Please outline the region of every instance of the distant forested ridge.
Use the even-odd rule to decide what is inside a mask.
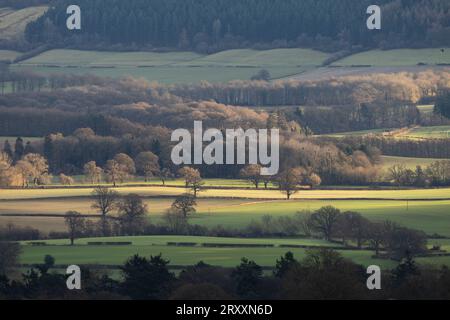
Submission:
[[[54,45],[76,46],[80,47],[87,46],[126,48],[170,48],[191,49],[203,52],[209,52],[238,47],[268,48],[275,47],[313,47],[329,51],[348,50],[356,46],[381,48],[441,46],[450,45],[450,0],[380,0],[376,3],[382,7],[382,31],[369,31],[366,26],[367,6],[374,4],[372,0],[175,0],[77,0],[82,12],[82,31],[68,31],[66,27],[66,8],[73,2],[66,0],[56,0],[52,9],[39,19],[29,24],[26,31],[26,38],[33,43],[50,43]]]
[[[15,8],[16,9],[20,9],[28,7],[45,5],[49,5],[51,2],[51,0],[0,0],[0,8],[7,7]]]

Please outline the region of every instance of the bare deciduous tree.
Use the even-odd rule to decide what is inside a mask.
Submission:
[[[112,190],[107,187],[103,186],[97,186],[92,193],[94,198],[94,202],[90,208],[97,210],[101,213],[102,225],[102,231],[104,237],[108,234],[108,226],[107,215],[117,208],[117,203],[119,195],[116,191]]]

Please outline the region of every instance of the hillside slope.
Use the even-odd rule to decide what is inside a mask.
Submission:
[[[18,10],[16,10],[9,8],[0,8],[0,40],[13,40],[22,38],[27,24],[37,19],[41,16],[46,12],[47,8],[46,6],[39,6],[37,7],[30,7]]]

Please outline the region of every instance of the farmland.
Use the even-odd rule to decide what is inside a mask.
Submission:
[[[381,190],[360,189],[314,190],[303,190],[293,195],[292,199],[297,199],[324,200],[328,199],[343,200],[373,199],[394,200],[449,199],[449,195],[450,189],[446,188],[440,189],[417,189],[393,190],[389,189]],[[93,187],[84,186],[84,187],[71,188],[25,189],[6,189],[0,191],[0,200],[45,199],[61,197],[65,199],[75,197],[86,197],[91,195]],[[204,189],[199,195],[200,198],[216,198],[268,200],[281,200],[286,198],[279,190],[247,189],[238,189],[240,188],[224,189]],[[186,192],[186,189],[181,187],[173,187],[153,186],[149,185],[147,186],[120,186],[114,189],[122,194],[135,193],[145,197],[171,197],[179,195]]]
[[[11,61],[18,57],[20,54],[19,52],[8,50],[0,50],[0,61]]]
[[[40,16],[44,14],[47,9],[44,5],[39,7],[32,7],[26,8],[19,10],[13,10],[9,8],[0,8],[0,39],[6,39],[8,40],[20,38],[22,37],[26,26],[29,22],[35,20]]]
[[[380,135],[382,134],[399,139],[411,139],[415,140],[420,139],[444,139],[450,137],[450,126],[446,125],[447,126],[432,126],[426,127],[418,126],[411,128],[407,128],[400,130],[388,128],[377,129],[367,130],[348,132],[336,133],[326,135],[331,137],[340,138],[350,136],[362,136],[371,134],[376,135]],[[430,106],[423,106],[418,110],[422,109],[421,113],[422,112],[430,112]]]
[[[215,197],[205,198],[205,193],[200,194],[197,211],[190,219],[190,223],[210,227],[221,225],[232,228],[243,228],[253,220],[261,219],[264,215],[283,216],[292,215],[303,210],[315,210],[328,205],[334,206],[343,211],[356,211],[375,221],[391,220],[409,227],[423,230],[429,234],[438,234],[450,236],[449,189],[432,189],[428,190],[329,190],[303,191],[296,196],[304,199],[295,201],[250,199],[233,199],[229,197]],[[62,215],[69,210],[76,210],[86,215],[95,216],[96,212],[91,207],[92,200],[86,197],[89,193],[85,193],[85,198],[67,197],[63,199],[56,197],[38,198],[26,200],[9,200],[0,202],[0,224],[12,223],[24,226],[29,225],[46,232],[53,231],[62,231],[66,229]],[[149,209],[149,218],[152,223],[160,223],[163,214],[171,205],[173,198],[158,197],[155,191],[153,199],[148,197],[145,201]],[[274,190],[265,191],[260,189],[260,198],[266,193],[271,195],[282,194]],[[239,190],[243,197],[257,190]],[[34,190],[48,192],[63,191],[66,195],[69,190],[59,189],[50,190]],[[135,187],[117,189],[124,193],[126,189],[130,192],[137,192]],[[137,189],[143,194],[154,187],[142,187]],[[184,188],[165,188],[174,191],[183,192]],[[367,199],[384,196],[386,200],[369,200]],[[209,192],[224,192],[236,190],[209,190]],[[396,197],[403,200],[388,200]],[[448,200],[436,200],[440,198],[445,198]],[[72,191],[85,189],[73,189]],[[332,199],[333,193],[336,199]],[[341,198],[336,198],[339,194]]]
[[[333,63],[333,66],[376,66],[380,67],[389,66],[393,67],[410,66],[415,66],[421,63],[430,65],[441,64],[450,64],[450,48],[436,48],[434,49],[399,49],[382,51],[384,50],[373,50],[355,54]]]
[[[208,55],[189,52],[108,52],[70,50],[62,49],[51,50],[12,66],[14,70],[29,70],[40,73],[53,74],[94,74],[99,76],[116,77],[131,76],[164,83],[190,83],[202,80],[213,82],[224,82],[232,80],[248,80],[261,69],[266,69],[270,72],[272,79],[294,77],[316,71],[330,55],[322,52],[308,49],[290,49],[257,50],[245,49],[228,50]],[[415,49],[413,50],[368,51],[347,57],[334,63],[345,68],[324,68],[329,70],[336,69],[344,69],[356,65],[372,65],[378,67],[415,67],[420,62],[427,62],[430,66],[449,63],[450,59],[450,48],[442,52],[438,49]],[[384,73],[389,70],[379,70]]]
[[[288,251],[293,252],[296,258],[300,259],[304,257],[307,249],[292,246],[306,246],[310,248],[329,247],[330,244],[321,240],[297,239],[251,239],[180,236],[142,236],[140,237],[124,237],[102,238],[80,239],[75,246],[68,246],[68,240],[54,240],[46,241],[47,246],[33,246],[24,241],[23,246],[23,253],[20,262],[24,264],[42,263],[42,258],[47,254],[54,256],[58,264],[67,265],[75,263],[80,264],[99,264],[112,266],[121,264],[129,257],[135,254],[143,256],[157,255],[162,253],[165,258],[170,260],[170,264],[180,266],[191,265],[201,261],[214,265],[218,265],[226,267],[235,267],[243,256],[249,258],[262,266],[273,267],[277,259]],[[373,252],[366,250],[341,250],[337,248],[339,253],[348,258],[363,265],[375,264],[385,268],[393,268],[397,264],[393,261],[373,258]],[[426,257],[417,259],[418,263],[439,266],[450,262],[448,257]],[[131,242],[131,245],[87,245],[88,242]],[[167,245],[171,242],[180,243],[192,243],[188,246],[179,246]],[[446,240],[437,240],[430,244],[441,244],[446,248]],[[217,246],[203,246],[206,244],[220,244]],[[251,247],[255,245],[263,245],[266,247]],[[239,247],[232,247],[232,245],[239,245]]]
[[[421,158],[402,157],[388,156],[382,156],[382,164],[384,169],[387,169],[395,165],[403,165],[407,168],[410,169],[414,169],[419,165],[423,167],[424,167],[428,166],[434,162],[443,160],[443,159]]]
[[[273,78],[279,78],[298,73],[321,65],[329,55],[318,51],[303,49],[279,49],[260,51],[246,49],[244,50],[229,50],[210,55],[202,55],[190,52],[169,52],[165,53],[151,52],[107,52],[64,50],[53,50],[45,52],[37,56],[14,65],[14,70],[31,70],[36,72],[51,73],[95,74],[101,76],[115,77],[130,76],[165,83],[177,83],[194,82],[205,80],[213,82],[228,81],[237,79],[248,80],[261,69],[267,69]]]
[[[163,252],[164,257],[170,260],[172,265],[191,265],[201,261],[214,265],[229,267],[237,265],[242,257],[250,258],[262,266],[274,266],[275,260],[288,251],[292,251],[297,258],[303,258],[305,254],[305,249],[283,247],[283,245],[329,246],[331,245],[320,240],[294,239],[254,239],[222,238],[179,236],[150,236],[146,237],[124,237],[83,239],[74,247],[67,246],[67,241],[45,241],[50,246],[31,246],[24,243],[24,252],[21,259],[22,264],[40,263],[44,254],[50,254],[55,257],[57,263],[62,264],[92,264],[119,265],[132,255],[137,253],[143,256],[156,255]],[[393,267],[395,263],[378,259],[371,259],[372,251],[358,251],[342,250],[342,254],[362,264],[378,263],[386,267]],[[121,245],[117,246],[111,245],[85,245],[90,241],[131,241],[132,245],[127,246]],[[241,245],[244,247],[203,247],[202,243],[235,244]],[[168,246],[167,242],[191,242],[197,244],[194,246]],[[272,247],[251,247],[252,244],[267,245],[272,245]]]

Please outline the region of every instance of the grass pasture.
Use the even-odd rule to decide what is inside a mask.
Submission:
[[[20,55],[21,53],[16,51],[8,50],[0,50],[0,61],[12,61]]]
[[[303,200],[373,200],[377,199],[384,200],[425,200],[432,199],[437,200],[450,199],[450,188],[441,188],[439,189],[403,189],[395,190],[390,189],[378,190],[363,189],[309,190],[301,190],[292,196],[292,199]],[[67,199],[77,197],[89,197],[93,191],[93,187],[84,186],[75,188],[45,188],[23,189],[6,189],[0,190],[0,200],[50,199],[61,198]],[[281,200],[285,199],[285,195],[278,190],[250,189],[242,189],[235,188],[231,189],[205,189],[199,194],[199,198],[236,199],[261,200]],[[135,193],[145,197],[172,197],[185,193],[186,189],[182,187],[173,187],[153,186],[150,185],[146,186],[119,186],[114,189],[122,194]]]
[[[291,216],[303,210],[315,210],[323,206],[332,205],[343,211],[356,211],[373,221],[391,220],[408,227],[425,231],[428,235],[437,234],[450,237],[450,193],[450,189],[400,190],[307,190],[298,192],[296,200],[270,200],[271,197],[283,197],[277,190],[234,189],[209,189],[199,195],[197,211],[190,219],[191,224],[209,227],[221,225],[227,228],[242,228],[266,215],[278,216]],[[28,264],[41,262],[45,254],[52,254],[56,259],[57,264],[105,264],[117,265],[123,263],[125,259],[134,254],[146,256],[162,253],[174,265],[190,265],[202,260],[210,264],[230,267],[237,265],[242,257],[247,257],[264,266],[273,266],[276,259],[287,251],[293,251],[298,258],[305,256],[305,249],[280,246],[285,244],[315,246],[329,245],[320,240],[302,239],[237,239],[187,237],[179,236],[167,237],[154,236],[132,238],[133,245],[85,245],[90,241],[125,241],[129,238],[87,239],[79,239],[76,246],[67,246],[68,240],[49,240],[47,246],[32,246],[24,242],[21,263]],[[92,217],[97,213],[90,207],[92,201],[89,197],[92,188],[64,188],[17,190],[0,190],[0,226],[10,223],[37,228],[44,232],[57,231],[67,231],[62,215],[69,210],[75,210]],[[161,223],[163,214],[173,201],[173,196],[185,192],[183,187],[163,187],[150,185],[139,187],[120,187],[115,189],[123,194],[133,192],[148,196],[145,201],[149,209],[149,218],[152,223]],[[389,269],[396,264],[391,261],[373,259],[371,250],[338,250],[345,256],[363,265],[376,264]],[[270,247],[204,247],[202,243],[272,244]],[[450,263],[449,257],[418,258],[419,263],[437,266]],[[430,245],[442,245],[443,250],[449,248],[449,240],[430,240]],[[196,246],[169,246],[166,242],[196,242]],[[449,200],[438,200],[445,197]]]
[[[45,241],[49,246],[33,246],[24,244],[20,263],[26,264],[39,263],[47,253],[54,256],[57,264],[97,264],[116,265],[121,264],[129,257],[135,254],[139,254],[143,256],[156,255],[160,253],[174,265],[191,265],[201,261],[214,265],[233,267],[239,264],[241,257],[248,257],[263,266],[273,267],[277,259],[288,251],[292,251],[297,259],[305,256],[305,249],[279,247],[284,244],[315,246],[330,246],[320,240],[294,239],[249,239],[176,236],[149,236],[147,237],[128,237],[108,238],[102,240],[108,241],[132,241],[133,245],[125,246],[109,246],[83,245],[90,241],[102,241],[101,238],[87,239],[80,240],[78,245],[72,247],[68,246],[66,240]],[[392,267],[394,262],[371,258],[372,252],[368,251],[339,251],[345,256],[359,263],[366,265],[377,262],[385,267]],[[258,248],[246,247],[239,248],[233,247],[202,247],[201,243],[255,244],[272,244],[273,247]],[[168,246],[167,242],[195,242],[199,245],[190,247]]]
[[[411,139],[415,140],[420,139],[443,139],[450,138],[450,125],[445,125],[443,126],[437,126],[423,127],[419,126],[412,128],[397,131],[394,129],[386,129],[388,128],[380,129],[364,130],[360,131],[346,132],[330,134],[326,134],[326,136],[337,138],[342,138],[350,136],[363,136],[371,134],[378,135],[385,134],[393,138],[400,139]],[[418,109],[423,113],[432,112],[432,106],[422,106]]]
[[[138,78],[142,77],[150,81],[156,81],[164,83],[181,83],[196,82],[203,80],[214,82],[220,82],[234,80],[248,80],[261,69],[268,69],[273,78],[280,78],[299,73],[307,69],[321,65],[329,55],[321,52],[307,49],[279,49],[259,51],[253,50],[229,50],[206,56],[190,52],[169,52],[165,53],[149,52],[101,52],[95,51],[59,50],[48,51],[13,66],[17,70],[29,70],[40,73],[58,73],[91,74],[110,77],[121,77],[129,75]]]
[[[391,167],[395,165],[404,165],[406,168],[414,170],[419,165],[423,167],[423,168],[437,161],[441,161],[444,159],[422,158],[401,157],[389,156],[382,156],[382,164],[384,169],[386,170]]]
[[[430,114],[434,112],[434,107],[436,106],[432,105],[418,105],[417,107],[419,111],[423,114]]]
[[[14,10],[9,8],[0,8],[0,39],[8,39],[6,40],[16,39],[22,37],[26,26],[31,21],[35,20],[39,17],[44,14],[48,7],[42,6],[38,7],[30,7],[18,10]]]
[[[402,138],[421,139],[439,139],[450,138],[450,126],[445,126],[422,127],[419,127],[413,128],[407,132],[403,134],[402,134],[398,136]]]
[[[435,233],[450,237],[450,200],[436,201],[361,200],[303,200],[289,201],[279,200],[275,201],[224,199],[198,199],[197,211],[190,219],[190,223],[208,227],[221,226],[240,229],[246,226],[253,220],[260,220],[264,215],[281,216],[291,216],[303,210],[315,210],[328,205],[332,205],[343,211],[357,211],[373,221],[391,220],[408,227],[422,230],[431,235]],[[37,228],[45,232],[54,231],[66,231],[62,215],[69,210],[77,210],[83,214],[95,216],[96,212],[90,208],[92,200],[85,198],[77,198],[75,199],[52,199],[9,201],[0,201],[0,224],[5,225],[9,223]],[[149,218],[152,223],[161,223],[163,214],[170,206],[173,200],[169,198],[153,198],[145,200],[149,210]]]
[[[44,255],[49,254],[56,258],[56,263],[62,265],[83,264],[119,265],[124,263],[126,259],[135,254],[146,256],[163,254],[163,257],[170,260],[170,264],[179,266],[192,265],[200,261],[219,266],[233,267],[239,264],[242,257],[246,257],[265,267],[273,267],[277,259],[288,251],[292,251],[297,259],[302,259],[305,255],[307,249],[301,248],[283,247],[283,245],[301,245],[310,247],[321,246],[330,246],[330,244],[320,240],[298,239],[253,239],[197,237],[189,236],[147,236],[143,237],[125,237],[78,239],[76,246],[69,246],[67,240],[48,240],[46,246],[32,246],[24,242],[22,246],[23,252],[19,263],[26,264],[42,263]],[[340,254],[358,263],[366,266],[376,264],[386,269],[395,267],[396,263],[393,261],[373,258],[373,252],[366,250],[337,250]],[[426,258],[417,258],[418,263],[436,266],[448,265],[450,261],[449,257],[428,257]],[[86,245],[93,241],[130,241],[133,245]],[[203,247],[202,243],[237,244],[243,247]],[[195,243],[195,246],[168,246],[167,242],[188,242]],[[249,247],[253,244],[270,244],[272,247]]]
[[[334,66],[344,66],[348,67],[353,66],[373,66],[384,67],[389,66],[393,67],[402,66],[415,66],[421,63],[430,65],[443,64],[450,64],[450,48],[426,48],[428,49],[406,49],[384,50],[374,50],[358,53],[337,61],[332,64]],[[444,49],[444,53],[440,50]]]

